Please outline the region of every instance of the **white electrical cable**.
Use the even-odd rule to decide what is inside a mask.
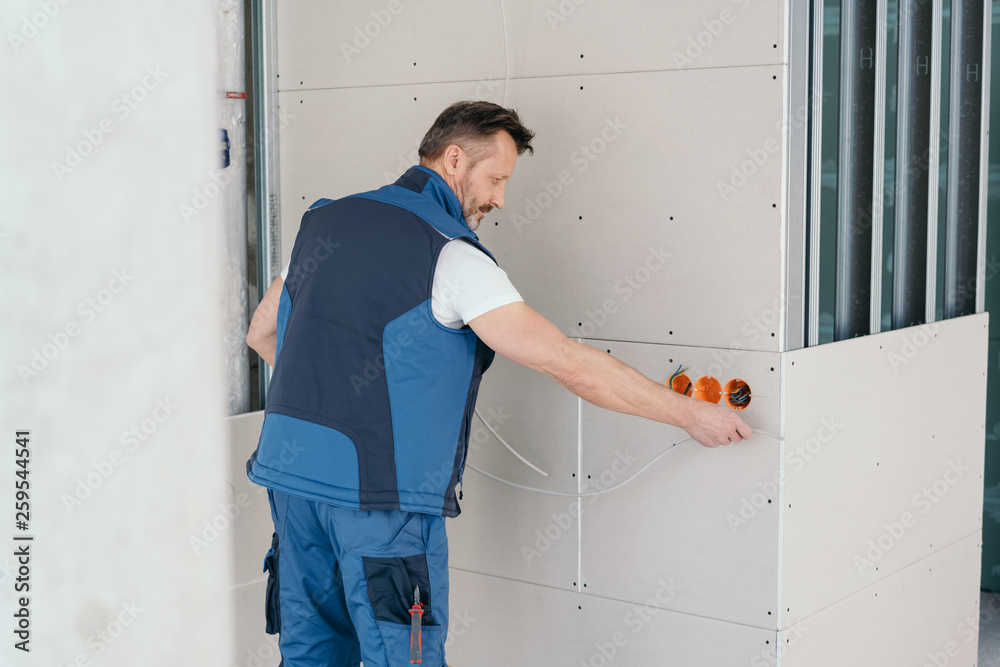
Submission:
[[[269,576],[268,574],[265,574],[260,577],[243,583],[230,586],[230,590],[232,590],[250,586],[259,583],[263,582],[267,580]]]
[[[693,438],[689,437],[676,443],[653,458],[632,475],[617,485],[601,490],[579,494],[575,493],[562,493],[520,485],[500,478],[467,464],[467,467],[482,475],[498,482],[512,487],[543,494],[562,497],[579,498],[589,497],[611,492],[621,488],[635,479],[664,456],[680,445],[693,440]],[[536,468],[513,450],[485,421],[480,414],[476,411],[477,416],[496,438],[526,464],[544,475],[547,474]],[[269,575],[266,574],[255,579],[239,584],[230,586],[230,590],[246,587],[266,581]],[[779,441],[784,441],[783,437],[761,430],[755,430],[754,433],[773,438]]]
[[[517,458],[526,465],[543,476],[548,476],[548,473],[547,473],[528,461],[508,444],[486,421],[479,412],[477,408],[474,411],[476,416],[495,438]]]
[[[581,498],[600,495],[614,491],[623,487],[632,481],[668,453],[678,446],[695,439],[689,437],[674,444],[669,448],[663,451],[644,465],[632,475],[617,485],[606,489],[583,493],[563,493],[530,487],[514,483],[500,478],[467,464],[467,467],[482,475],[501,483],[512,487],[543,494],[562,497]],[[783,437],[761,430],[755,430],[753,434],[758,434],[773,438],[779,441],[784,441]]]
[[[502,20],[504,51],[505,64],[503,92],[501,106],[506,108],[506,102],[509,79],[509,57],[508,34],[504,0],[500,0],[500,5]]]

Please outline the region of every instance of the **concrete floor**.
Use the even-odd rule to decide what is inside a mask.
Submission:
[[[982,591],[980,599],[980,623],[978,667],[1000,667],[1000,594]]]

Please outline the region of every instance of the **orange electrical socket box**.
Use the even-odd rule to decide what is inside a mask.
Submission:
[[[693,386],[691,380],[686,374],[683,373],[673,378],[672,384],[670,388],[677,393],[681,393],[687,396],[691,396],[693,392]]]
[[[727,405],[733,409],[739,411],[744,409],[749,406],[752,397],[750,387],[745,381],[739,378],[733,378],[726,385],[723,392]]]
[[[697,380],[694,385],[694,397],[698,400],[714,403],[719,403],[722,396],[722,388],[718,380],[711,376],[703,376]]]

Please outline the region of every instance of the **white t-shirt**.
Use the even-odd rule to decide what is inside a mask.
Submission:
[[[504,271],[500,268],[485,254],[470,243],[460,239],[455,239],[448,242],[441,251],[435,272],[432,288],[432,311],[436,319],[446,327],[460,329],[473,319],[496,308],[523,300]],[[287,264],[281,274],[283,281],[287,278],[288,268]]]

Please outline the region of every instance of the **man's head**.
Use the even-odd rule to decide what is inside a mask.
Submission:
[[[522,124],[516,112],[488,102],[458,102],[442,112],[424,137],[419,148],[421,165],[436,170],[455,192],[461,204],[466,222],[473,231],[477,228],[483,216],[494,207],[502,208],[504,203],[504,186],[511,175],[518,156],[525,151],[534,152],[530,142],[535,134]]]

